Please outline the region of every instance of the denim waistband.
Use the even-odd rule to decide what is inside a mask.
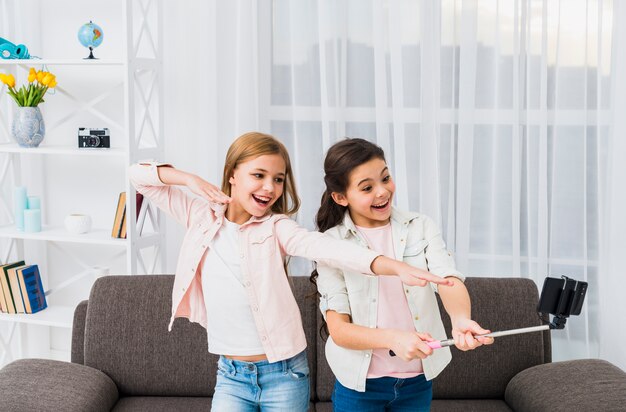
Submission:
[[[306,359],[306,350],[291,358],[271,363],[267,360],[265,360],[254,362],[249,362],[231,359],[225,357],[221,355],[218,362],[221,366],[229,372],[244,373],[255,373],[260,374],[264,373],[281,372],[285,373],[288,371],[289,365],[300,360],[302,358]]]

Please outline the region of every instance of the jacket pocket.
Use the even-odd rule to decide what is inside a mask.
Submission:
[[[406,257],[412,257],[417,256],[423,253],[425,249],[428,245],[428,241],[424,239],[423,239],[412,245],[410,245],[405,248],[403,256]]]
[[[251,235],[250,239],[251,251],[254,254],[252,255],[264,258],[271,257],[275,252],[276,248],[275,241],[275,235],[271,232],[267,232],[265,233],[255,234]]]

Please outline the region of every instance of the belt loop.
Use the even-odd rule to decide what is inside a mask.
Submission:
[[[286,374],[288,370],[288,361],[289,359],[285,360],[283,360],[281,361],[283,369],[282,371],[284,375],[285,374]]]
[[[224,356],[222,356],[222,358],[225,362],[228,367],[229,371],[232,375],[236,375],[237,374],[237,370],[234,360],[228,358]]]

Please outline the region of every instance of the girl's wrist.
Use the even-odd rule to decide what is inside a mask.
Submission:
[[[183,171],[178,171],[179,173],[178,179],[182,185],[183,185],[190,188],[193,187],[199,177],[195,174]]]
[[[196,176],[193,174],[186,172],[182,172],[182,180],[185,186],[189,187],[191,183],[195,178]]]
[[[458,315],[452,316],[450,317],[453,328],[458,328],[456,329],[462,328],[463,325],[467,323],[467,321],[471,320],[471,317],[467,315],[463,314],[464,315]]]
[[[398,342],[397,336],[396,335],[395,330],[391,329],[382,329],[383,333],[383,347],[387,349],[393,349],[393,348]]]
[[[395,275],[399,275],[403,273],[410,272],[412,268],[411,266],[404,262],[396,260],[392,260],[393,267],[393,271]]]

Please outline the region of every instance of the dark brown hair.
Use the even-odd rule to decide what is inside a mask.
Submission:
[[[334,192],[345,194],[349,185],[351,172],[361,165],[373,159],[380,159],[385,161],[384,151],[379,146],[366,140],[358,138],[347,138],[336,143],[328,149],[324,163],[324,180],[326,188],[321,199],[321,204],[316,215],[316,222],[318,230],[323,232],[341,223],[347,208],[336,203],[330,195]],[[324,321],[320,329],[320,335],[324,338],[328,336],[328,328]],[[318,275],[317,268],[310,274],[310,281],[316,285]]]

